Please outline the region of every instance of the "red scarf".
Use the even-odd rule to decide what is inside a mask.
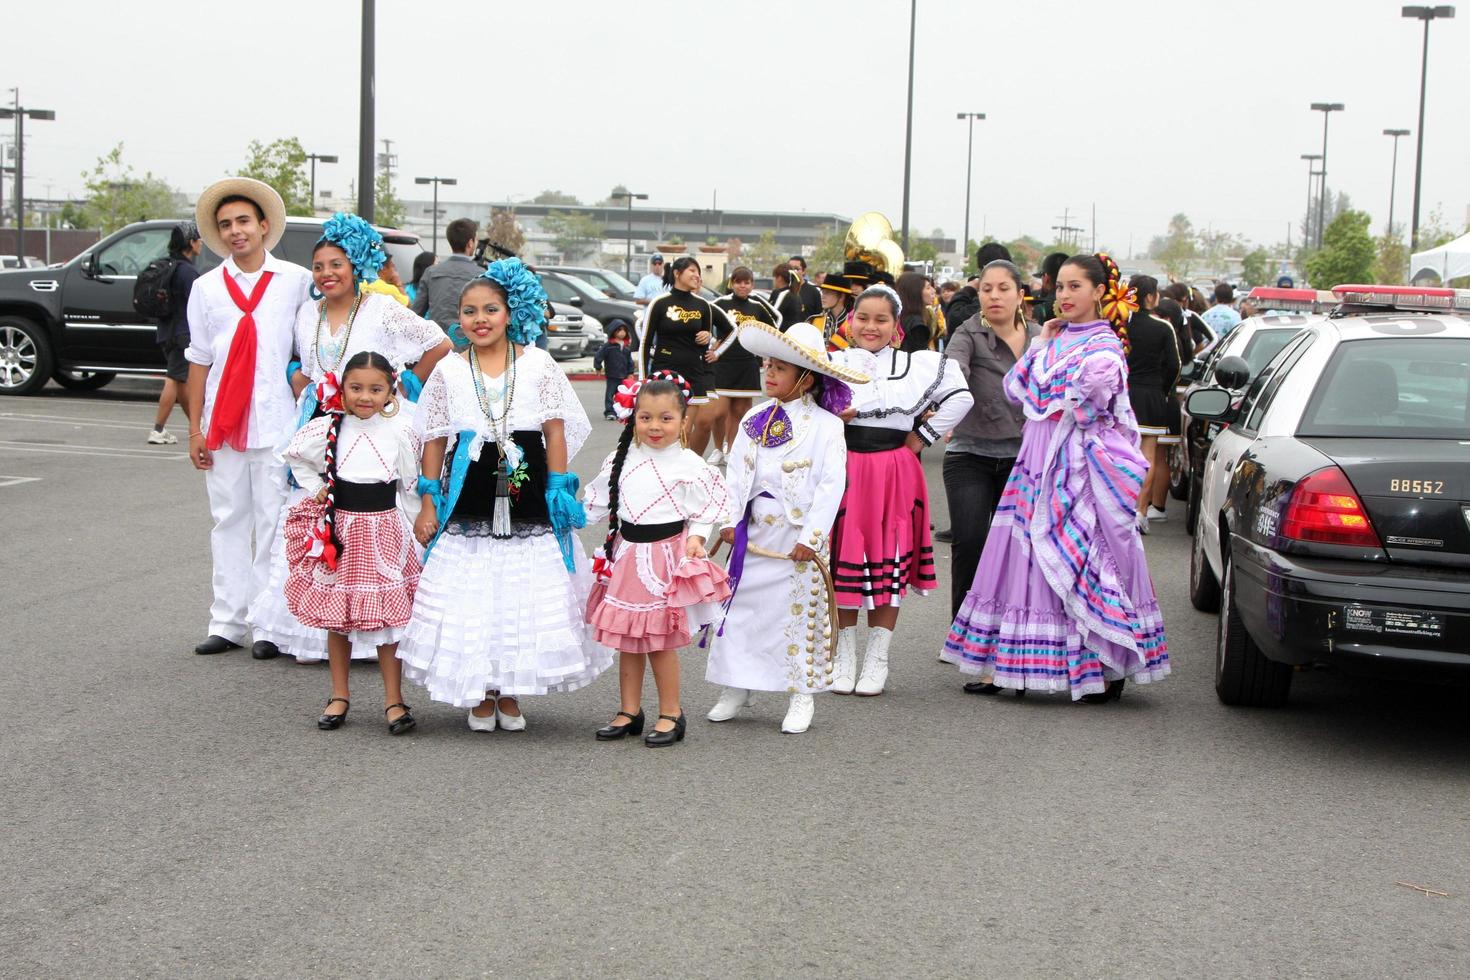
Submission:
[[[243,314],[237,325],[214,402],[207,442],[208,449],[214,451],[226,444],[239,452],[248,449],[249,412],[255,381],[255,368],[258,340],[253,313],[259,304],[273,275],[269,270],[264,272],[247,299],[226,267],[220,271],[231,299]]]

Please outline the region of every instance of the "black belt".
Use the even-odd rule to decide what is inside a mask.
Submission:
[[[360,483],[338,480],[335,485],[334,498],[336,509],[340,511],[366,513],[380,512],[393,509],[396,505],[396,498],[398,486],[397,480],[371,483]]]
[[[907,431],[887,428],[848,425],[845,429],[845,442],[849,451],[859,453],[872,453],[888,451],[903,447],[909,434]]]
[[[651,543],[661,541],[676,536],[684,531],[684,522],[679,521],[659,524],[633,524],[620,522],[618,532],[624,541],[632,543]]]

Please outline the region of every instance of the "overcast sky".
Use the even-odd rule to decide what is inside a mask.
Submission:
[[[1372,214],[1376,232],[1387,218],[1391,144],[1383,128],[1416,128],[1421,26],[1400,17],[1398,0],[1007,0],[918,0],[911,228],[959,236],[963,227],[966,127],[955,112],[978,111],[971,234],[1047,236],[1066,208],[1085,227],[1095,202],[1099,245],[1142,248],[1180,210],[1197,223],[1269,243],[1281,240],[1306,205],[1304,153],[1321,151],[1321,115],[1308,110],[1310,101],[1343,101],[1348,109],[1332,117],[1327,180]],[[594,201],[622,182],[664,206],[732,208],[885,213],[900,225],[909,5],[901,0],[811,0],[708,2],[378,0],[377,136],[395,139],[401,196],[414,196],[413,175],[457,176],[462,200],[525,198],[551,187]],[[248,141],[295,135],[311,150],[341,155],[343,163],[319,169],[318,187],[344,192],[356,169],[360,4],[354,0],[258,0],[249,3],[89,0],[7,4],[0,87],[20,86],[24,105],[56,110],[57,120],[28,126],[27,194],[76,194],[82,171],[118,140],[125,143],[125,159],[191,193],[241,165]],[[1463,101],[1470,88],[1470,6],[1432,26],[1423,215],[1442,202],[1448,225],[1463,227],[1470,198],[1470,133]],[[1401,148],[1396,219],[1407,222],[1412,197],[1413,141]]]

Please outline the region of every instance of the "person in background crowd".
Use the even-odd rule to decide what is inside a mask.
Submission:
[[[822,329],[827,351],[842,349],[850,345],[844,329],[851,313],[853,298],[852,290],[844,276],[836,273],[828,273],[821,286],[823,313],[821,317],[812,321]]]
[[[432,252],[425,251],[416,256],[413,265],[411,282],[404,287],[411,303],[417,295],[425,271],[436,262],[437,258]],[[431,311],[426,311],[422,316],[432,318]]]
[[[1012,258],[1008,248],[997,242],[987,242],[978,246],[976,252],[976,274],[968,280],[965,286],[956,290],[945,312],[947,322],[957,327],[980,312],[981,305],[978,293],[981,272],[992,262],[999,260],[1010,262]]]
[[[804,308],[798,291],[793,286],[793,279],[788,265],[783,263],[774,267],[772,271],[773,284],[770,304],[780,315],[780,325],[784,327],[806,319],[803,313]]]
[[[930,331],[929,349],[942,352],[946,342],[947,324],[943,310],[939,301],[939,294],[932,277],[924,276],[923,298],[925,303],[924,314],[925,322]]]
[[[1181,389],[1183,382],[1177,378],[1169,391],[1168,435],[1160,436],[1154,464],[1170,475],[1169,459],[1174,447],[1182,442]],[[1166,297],[1160,299],[1154,311],[1155,316],[1166,321],[1170,326],[1179,355],[1180,370],[1194,359],[1193,344],[1189,336],[1182,311],[1177,302]],[[1166,509],[1170,481],[1168,477],[1153,481],[1147,516],[1149,520],[1160,521],[1167,520]]]
[[[955,295],[959,289],[959,284],[952,280],[947,280],[940,284],[938,291],[940,304],[948,322],[953,322],[949,316],[949,309]]]
[[[1217,335],[1222,337],[1240,323],[1242,318],[1239,312],[1233,308],[1234,290],[1228,283],[1218,282],[1214,290],[1214,304],[1201,314],[1205,322],[1214,329]]]
[[[1249,299],[1241,300],[1239,309],[1239,313],[1242,320],[1259,315],[1261,311],[1258,307],[1256,303]]]
[[[635,289],[634,296],[634,301],[637,305],[647,307],[655,299],[666,291],[664,278],[665,266],[665,260],[663,255],[655,252],[649,259],[649,272],[641,278]]]
[[[972,584],[989,529],[1020,447],[1025,415],[1020,405],[1008,401],[1003,380],[1040,331],[1022,313],[1022,273],[1008,260],[996,260],[984,266],[979,280],[982,305],[979,312],[954,329],[944,355],[958,364],[972,394],[973,406],[955,428],[944,452],[943,477],[952,529],[951,618],[955,616]]]
[[[603,346],[594,356],[593,371],[605,371],[604,420],[616,421],[613,399],[624,380],[636,373],[636,367],[632,351],[632,338],[626,325],[617,324]]]
[[[1191,307],[1191,288],[1182,282],[1173,282],[1163,289],[1163,297],[1173,301],[1178,306],[1186,331],[1191,343],[1190,357],[1197,356],[1210,342],[1211,332],[1198,312]]]
[[[297,309],[307,300],[311,279],[307,270],[270,254],[285,232],[287,210],[278,192],[262,181],[236,177],[215,182],[198,197],[195,220],[205,244],[224,261],[195,281],[187,306],[190,341],[186,354],[191,366],[187,392],[191,425],[188,454],[194,467],[204,472],[213,526],[211,537],[213,597],[207,638],[195,647],[195,654],[212,655],[240,647],[246,634],[248,606],[268,582],[273,537],[286,496],[286,482],[275,450],[293,431],[295,407],[286,371],[292,356]],[[251,656],[263,660],[279,656],[273,644],[256,642]]]
[[[896,288],[902,307],[899,318],[900,334],[899,349],[908,352],[927,350],[931,349],[932,330],[926,320],[927,305],[924,299],[924,291],[927,284],[923,276],[916,272],[904,272],[896,279]]]
[[[413,312],[422,317],[432,310],[432,319],[452,338],[457,337],[456,330],[460,322],[459,299],[465,285],[480,275],[481,269],[473,258],[479,226],[469,218],[457,218],[448,223],[445,233],[452,254],[430,266],[420,277],[419,286],[410,306]]]
[[[1055,317],[1054,306],[1057,274],[1068,257],[1064,252],[1053,252],[1045,258],[1041,269],[1037,274],[1040,279],[1040,285],[1034,304],[1034,319],[1043,325]]]
[[[788,261],[788,266],[791,272],[792,290],[799,295],[802,306],[801,319],[810,322],[812,317],[821,315],[822,309],[822,298],[818,287],[806,279],[807,271],[807,263],[803,256],[793,254]],[[795,321],[787,321],[788,326]]]
[[[719,357],[715,341],[716,336],[728,336],[733,326],[727,313],[701,296],[702,275],[698,258],[686,254],[673,260],[664,274],[668,290],[649,306],[645,316],[643,344],[639,355],[643,369],[639,376],[647,378],[660,369],[671,371],[683,377],[691,389],[687,397],[687,410],[679,412],[687,425],[685,432],[688,447],[701,457],[707,447],[717,411],[712,403],[720,398],[714,387],[715,363]]]
[[[409,306],[411,301],[403,287],[403,283],[390,254],[385,253],[387,258],[376,279],[361,284],[361,291],[365,293],[381,293],[388,296],[395,301],[404,306]]]
[[[1189,308],[1196,313],[1201,315],[1209,308],[1209,304],[1200,290],[1194,287],[1189,287]]]
[[[1167,321],[1153,314],[1159,300],[1157,279],[1144,275],[1136,275],[1128,282],[1138,308],[1129,318],[1123,340],[1127,365],[1128,398],[1135,414],[1141,442],[1140,451],[1149,465],[1136,505],[1136,520],[1141,533],[1148,534],[1150,517],[1149,507],[1156,481],[1163,478],[1165,487],[1168,479],[1167,452],[1159,453],[1159,438],[1169,435],[1169,414],[1172,404],[1170,399],[1179,373],[1178,342],[1172,327]],[[1164,512],[1158,511],[1158,519],[1164,519]],[[1165,465],[1159,466],[1160,456]]]
[[[189,363],[185,355],[189,342],[187,307],[194,282],[199,276],[195,262],[203,247],[196,223],[187,220],[171,228],[168,254],[176,263],[169,282],[170,302],[170,315],[158,322],[156,338],[166,360],[165,378],[153,427],[147,438],[147,443],[157,445],[177,444],[177,437],[168,432],[165,426],[175,404],[180,405],[189,423],[187,385],[189,378]]]
[[[740,422],[752,406],[754,399],[762,396],[764,387],[760,360],[738,341],[738,329],[747,323],[760,322],[779,330],[782,325],[779,314],[761,297],[753,292],[753,271],[744,265],[731,271],[729,278],[730,292],[715,301],[715,305],[724,311],[735,330],[726,334],[717,323],[718,358],[714,368],[715,390],[719,397],[711,406],[714,416],[712,428],[716,448],[709,460],[711,466],[724,464],[729,445],[734,442]]]

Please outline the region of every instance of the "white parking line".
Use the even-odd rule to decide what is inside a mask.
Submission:
[[[33,415],[20,413],[0,412],[0,422],[37,422],[45,424],[62,424],[136,431],[142,423],[135,423],[112,420],[103,421],[65,416]]]
[[[188,460],[188,453],[130,450],[125,448],[66,445],[42,445],[0,440],[0,448],[29,452],[84,456],[95,456],[137,459],[162,460]]]
[[[16,477],[0,475],[0,488],[5,488],[32,482],[40,482],[41,478],[29,477]]]

